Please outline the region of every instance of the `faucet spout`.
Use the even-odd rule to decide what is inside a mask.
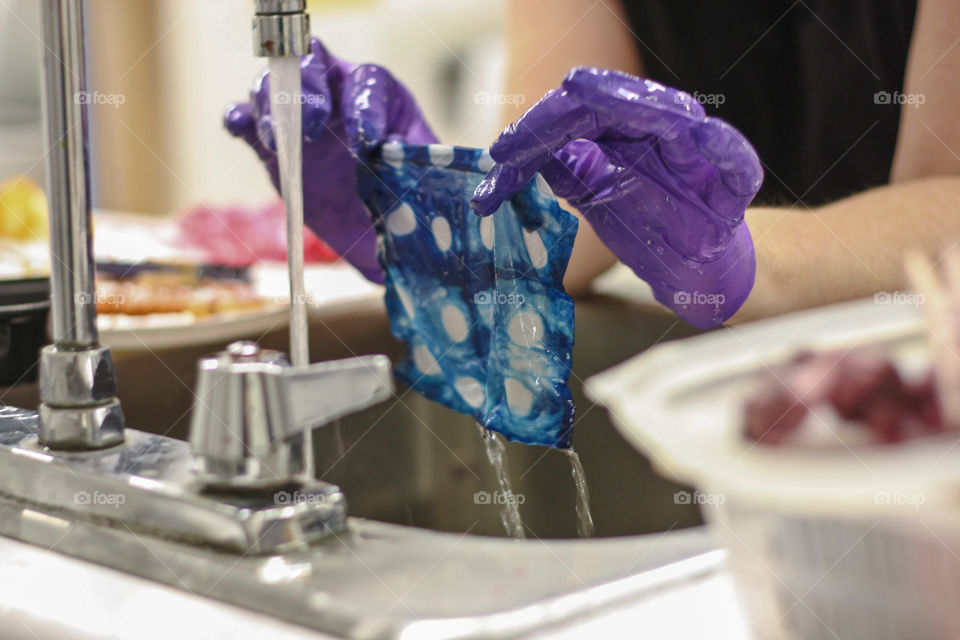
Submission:
[[[254,55],[258,57],[276,57],[303,56],[310,53],[310,37],[309,16],[306,12],[306,0],[254,0],[253,39]]]

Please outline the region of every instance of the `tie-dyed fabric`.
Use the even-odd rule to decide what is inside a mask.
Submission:
[[[546,183],[539,177],[505,203],[492,216],[481,218],[472,211],[467,202],[492,162],[484,150],[435,145],[406,145],[390,143],[358,170],[359,192],[373,216],[379,243],[380,260],[386,274],[386,302],[393,334],[407,344],[408,352],[396,368],[398,379],[427,397],[475,418],[480,424],[516,441],[562,448],[570,447],[574,409],[568,386],[574,330],[574,304],[561,287],[577,228],[577,219],[560,208]]]

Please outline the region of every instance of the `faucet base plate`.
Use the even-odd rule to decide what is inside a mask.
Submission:
[[[346,520],[346,499],[337,486],[320,481],[305,480],[272,492],[221,494],[206,493],[194,474],[192,450],[186,442],[126,428],[122,444],[93,451],[53,451],[41,445],[38,438],[38,413],[0,405],[0,495],[22,502],[43,513],[68,514],[71,519],[100,521],[135,532],[243,554],[274,553],[306,548],[311,544],[344,528]]]

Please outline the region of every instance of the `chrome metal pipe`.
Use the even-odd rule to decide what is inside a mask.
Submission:
[[[57,345],[69,349],[97,345],[96,315],[90,211],[87,103],[90,95],[87,91],[84,56],[82,0],[42,0],[41,7],[45,49],[44,62],[44,125],[46,149],[47,195],[50,211],[52,314],[53,337]]]
[[[123,442],[124,417],[116,396],[116,379],[109,349],[98,344],[92,246],[87,106],[92,95],[87,92],[84,47],[83,0],[40,0],[45,50],[43,69],[44,126],[46,147],[47,193],[50,213],[52,322],[54,343],[41,350],[40,383],[39,438],[46,446],[63,449],[97,449]]]

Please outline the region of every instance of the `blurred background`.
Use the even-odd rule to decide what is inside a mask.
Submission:
[[[94,208],[158,214],[174,212],[201,201],[216,205],[261,203],[275,197],[266,175],[251,151],[223,131],[220,118],[229,103],[245,98],[253,80],[265,67],[264,61],[251,56],[250,28],[251,0],[87,0],[87,22],[90,90],[113,98],[91,106]],[[442,142],[472,146],[488,146],[501,128],[500,107],[492,100],[477,99],[477,92],[497,93],[503,73],[502,2],[486,0],[311,0],[312,29],[336,55],[353,62],[384,64],[411,89]],[[43,146],[40,122],[40,34],[37,0],[7,0],[0,5],[0,182],[14,174],[27,174],[43,185]]]

